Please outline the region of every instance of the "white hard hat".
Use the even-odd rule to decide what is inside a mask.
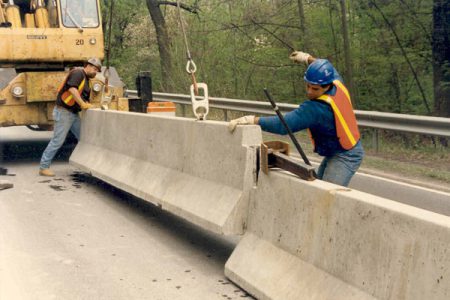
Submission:
[[[102,67],[102,63],[101,63],[100,59],[96,58],[97,57],[92,57],[87,60],[87,64],[90,64],[96,67],[100,73]]]

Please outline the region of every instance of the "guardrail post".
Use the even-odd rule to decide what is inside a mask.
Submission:
[[[376,153],[378,153],[379,149],[379,133],[378,129],[374,129],[373,132],[373,138],[372,136],[373,140],[372,142],[373,148],[374,148]]]
[[[224,121],[228,122],[228,110],[227,109],[223,109],[224,117]]]
[[[183,105],[182,103],[181,107],[181,111],[182,117],[186,117],[186,105]]]

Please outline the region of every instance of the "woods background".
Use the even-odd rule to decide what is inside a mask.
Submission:
[[[309,0],[194,0],[180,1],[181,19],[175,1],[141,0],[115,0],[111,45],[111,65],[117,68],[128,88],[134,89],[136,73],[151,70],[154,90],[159,91],[189,94],[190,78],[184,69],[187,61],[180,19],[184,24],[192,57],[197,66],[197,80],[208,84],[210,96],[257,100],[264,99],[262,87],[269,88],[277,101],[298,104],[306,99],[303,78],[305,66],[293,64],[288,58],[293,49],[307,52],[316,57],[327,58],[332,62],[343,77],[353,96],[353,101],[357,109],[450,117],[450,1],[444,0]],[[111,1],[103,0],[103,21],[105,30],[109,18],[108,11]]]

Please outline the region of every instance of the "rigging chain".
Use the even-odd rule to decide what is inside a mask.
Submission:
[[[197,68],[192,58],[189,48],[186,32],[183,21],[181,13],[181,9],[179,0],[177,0],[178,16],[183,35],[187,58],[186,71],[191,77],[192,83],[190,89],[192,106],[194,114],[198,120],[205,120],[209,110],[208,88],[205,83],[197,83],[195,75]],[[198,99],[199,92],[199,88],[203,90],[203,98]]]
[[[190,51],[186,33],[181,13],[181,9],[179,0],[177,0],[177,6],[179,21],[181,27],[185,45],[187,58],[186,71],[187,73],[191,75],[192,82],[194,86],[195,95],[198,95],[198,88],[195,76],[195,73],[197,69],[196,65],[192,58]]]

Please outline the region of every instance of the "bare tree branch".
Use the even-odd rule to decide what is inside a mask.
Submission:
[[[412,9],[410,5],[403,0],[400,0],[401,3],[407,8],[410,13],[414,18],[414,22],[411,23],[421,28],[424,35],[429,42],[431,45],[432,43],[432,38],[430,35],[429,30],[427,30],[425,26],[420,20],[418,17],[418,14]]]
[[[423,102],[428,114],[431,114],[431,110],[428,103],[426,96],[420,81],[416,72],[402,44],[398,35],[393,26],[389,21],[384,13],[375,2],[376,1],[370,0],[370,2],[376,9],[380,14],[391,31],[394,36],[397,43],[412,73],[422,96]]]
[[[295,65],[291,64],[284,64],[276,65],[264,64],[249,60],[242,57],[236,56],[236,59],[243,61],[252,65],[264,67],[271,68],[283,68],[290,67],[288,68],[295,67]]]
[[[198,14],[199,10],[200,10],[198,6],[197,5],[189,6],[185,4],[181,3],[180,4],[180,8],[185,10],[189,12],[194,14]],[[177,2],[169,1],[158,1],[158,6],[165,5],[173,6],[178,7]]]
[[[284,46],[288,47],[291,51],[295,51],[295,48],[293,47],[289,44],[281,39],[273,32],[269,30],[260,24],[256,22],[256,21],[252,19],[252,23],[256,25],[271,35],[277,40],[283,44]]]

